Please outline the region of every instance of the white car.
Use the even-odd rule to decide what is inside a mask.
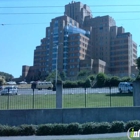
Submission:
[[[19,84],[26,84],[28,83],[24,81],[20,81],[22,82],[19,82]]]
[[[37,82],[36,87],[38,90],[45,89],[52,89],[53,88],[53,84],[50,82]]]
[[[132,93],[133,91],[133,84],[129,82],[120,82],[118,86],[118,89],[120,93]]]
[[[5,87],[1,92],[1,95],[17,95],[18,91],[17,87],[13,86],[9,86]]]
[[[7,85],[16,85],[16,82],[14,81],[11,81],[7,82]]]

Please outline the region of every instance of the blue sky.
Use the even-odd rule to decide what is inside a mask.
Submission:
[[[0,0],[0,57],[0,71],[6,72],[11,74],[15,77],[20,77],[22,70],[22,65],[26,65],[33,66],[33,53],[36,46],[40,45],[40,40],[45,37],[45,28],[48,27],[50,22],[52,18],[63,15],[64,11],[64,7],[62,7],[72,1],[69,0]],[[139,47],[140,43],[140,0],[105,0],[81,0],[81,2],[88,5],[93,13],[93,17],[107,15],[109,15],[115,19],[117,26],[123,26],[126,32],[131,32],[133,36],[133,39]],[[61,6],[59,7],[31,8],[2,8],[5,7],[26,7],[29,6]],[[55,14],[3,14],[1,13],[57,13]],[[138,56],[140,56],[140,50],[138,46]],[[104,6],[106,5],[113,5],[111,6]],[[118,6],[112,6],[114,5],[120,5]],[[128,6],[122,6],[126,4]],[[131,12],[135,10],[137,12]],[[113,13],[115,12],[121,12],[119,13]]]

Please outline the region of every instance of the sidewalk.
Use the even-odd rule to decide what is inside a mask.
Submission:
[[[0,137],[0,140],[64,140],[71,139],[69,140],[74,139],[82,139],[80,140],[85,139],[83,140],[88,139],[94,138],[96,140],[98,138],[110,138],[114,137],[112,138],[119,137],[127,137],[127,133],[125,132],[122,133],[116,133],[104,134],[100,134],[84,135],[73,135],[69,136],[71,135],[65,136],[25,136],[9,137]]]

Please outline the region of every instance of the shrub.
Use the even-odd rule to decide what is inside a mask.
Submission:
[[[104,73],[98,73],[96,79],[97,80],[96,85],[98,87],[103,87],[105,83],[106,78]]]
[[[54,135],[65,135],[67,132],[67,126],[69,125],[65,124],[54,124],[52,127],[51,134]]]
[[[26,135],[26,136],[30,135],[34,135],[36,132],[36,126],[34,125],[22,125],[20,126],[19,127],[20,131],[20,135]]]
[[[91,87],[90,79],[86,79],[85,84],[84,82],[84,87]]]
[[[89,122],[89,123],[82,124],[82,134],[94,134],[98,133],[98,124],[93,122]]]
[[[42,124],[44,125],[39,125],[36,132],[36,135],[51,135],[52,133],[52,129],[53,125],[51,124]]]
[[[82,80],[81,80],[77,81],[78,88],[79,87],[84,87],[84,83],[86,83]]]
[[[99,133],[106,133],[110,132],[110,127],[111,127],[110,123],[106,122],[103,122],[98,124],[98,130],[97,128],[98,132]]]
[[[116,76],[113,76],[110,80],[111,86],[118,86],[119,82],[120,82],[120,78]]]
[[[125,127],[125,131],[129,131],[127,130],[130,129],[132,127],[134,127],[137,132],[140,128],[140,121],[138,120],[132,120],[134,121],[130,121],[126,123]]]
[[[64,83],[63,87],[66,88],[74,88],[78,86],[77,83],[78,82],[72,81],[68,81],[64,82]]]
[[[110,133],[111,132],[115,132],[113,133],[120,132],[124,132],[124,128],[125,130],[124,126],[124,122],[120,121],[115,121],[111,123]]]
[[[67,134],[70,135],[76,134],[80,134],[82,129],[81,128],[80,124],[78,123],[72,123],[68,125],[67,130]]]
[[[110,77],[106,77],[105,83],[105,87],[109,87],[111,85],[110,80],[111,80]]]

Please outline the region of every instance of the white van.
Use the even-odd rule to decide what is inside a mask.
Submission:
[[[40,90],[43,89],[52,89],[53,88],[53,84],[50,82],[37,82],[36,87],[36,89]]]
[[[120,93],[132,93],[133,91],[133,86],[131,82],[120,82],[118,86],[118,89]]]

